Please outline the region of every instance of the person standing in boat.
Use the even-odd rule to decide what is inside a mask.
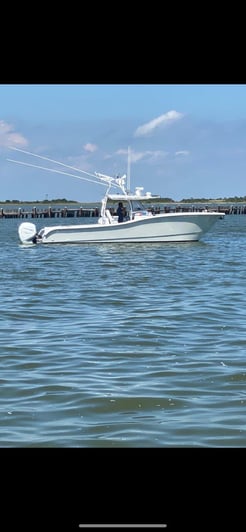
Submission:
[[[120,223],[124,221],[124,210],[123,203],[121,202],[119,202],[117,212],[118,219],[118,223]]]

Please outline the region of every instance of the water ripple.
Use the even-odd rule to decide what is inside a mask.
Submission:
[[[16,220],[3,220],[4,230],[0,232],[1,254],[1,293],[2,311],[0,323],[1,393],[0,446],[81,447],[246,446],[245,419],[246,410],[245,317],[246,262],[245,229],[245,216],[229,216],[217,223],[215,230],[200,243],[188,244],[48,246],[19,246]]]

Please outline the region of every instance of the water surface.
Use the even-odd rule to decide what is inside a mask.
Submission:
[[[199,243],[181,244],[105,244],[24,246],[19,243],[17,231],[20,219],[0,219],[1,273],[0,362],[1,366],[0,427],[0,447],[93,447],[246,446],[245,418],[246,414],[246,314],[245,305],[246,283],[246,215],[227,215]],[[48,219],[36,221],[38,227],[61,222]],[[78,221],[69,219],[68,224]]]

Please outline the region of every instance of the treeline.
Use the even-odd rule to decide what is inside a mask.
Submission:
[[[21,200],[21,201],[16,199],[10,200],[0,201],[1,204],[34,204],[32,203],[37,204],[61,204],[66,203],[64,204],[71,203],[75,204],[80,203],[74,200],[68,200],[64,198],[58,199],[60,198],[51,200],[46,199],[42,200],[27,201]]]
[[[242,202],[246,203],[246,196],[242,197],[234,196],[235,197],[213,198],[185,198],[183,199],[178,201],[171,198],[151,198],[147,201],[153,203],[151,204],[158,203],[189,203],[187,204],[204,203],[214,202],[237,203]]]
[[[197,203],[222,202],[229,203],[238,203],[242,202],[246,203],[246,196],[241,197],[235,196],[234,197],[214,198],[185,198],[179,201],[175,200],[171,198],[148,198],[148,203],[154,204],[165,203],[190,203],[188,204]],[[54,204],[80,204],[82,203],[75,200],[69,200],[65,198],[59,198],[55,199],[51,199],[37,200],[32,201],[28,200],[27,201],[15,199],[9,200],[0,201],[1,204],[49,204],[47,205]]]
[[[182,203],[196,203],[203,202],[201,203],[212,202],[220,202],[218,201],[225,202],[237,203],[240,202],[246,202],[246,196],[242,197],[234,196],[234,197],[214,198],[193,198],[183,199],[179,202]]]

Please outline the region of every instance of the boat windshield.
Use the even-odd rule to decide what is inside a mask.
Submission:
[[[122,195],[119,199],[123,205],[124,209],[124,221],[134,219],[135,216],[140,215],[151,215],[147,208],[144,204],[140,199],[132,199],[128,197],[122,197]],[[114,197],[113,201],[107,201],[107,208],[110,212],[113,217],[117,218],[117,207],[119,202],[117,197],[117,204]],[[101,211],[102,216],[104,216],[105,208],[104,204]]]
[[[137,200],[132,200],[131,203],[131,207],[133,212],[146,210],[146,208],[141,201]]]

